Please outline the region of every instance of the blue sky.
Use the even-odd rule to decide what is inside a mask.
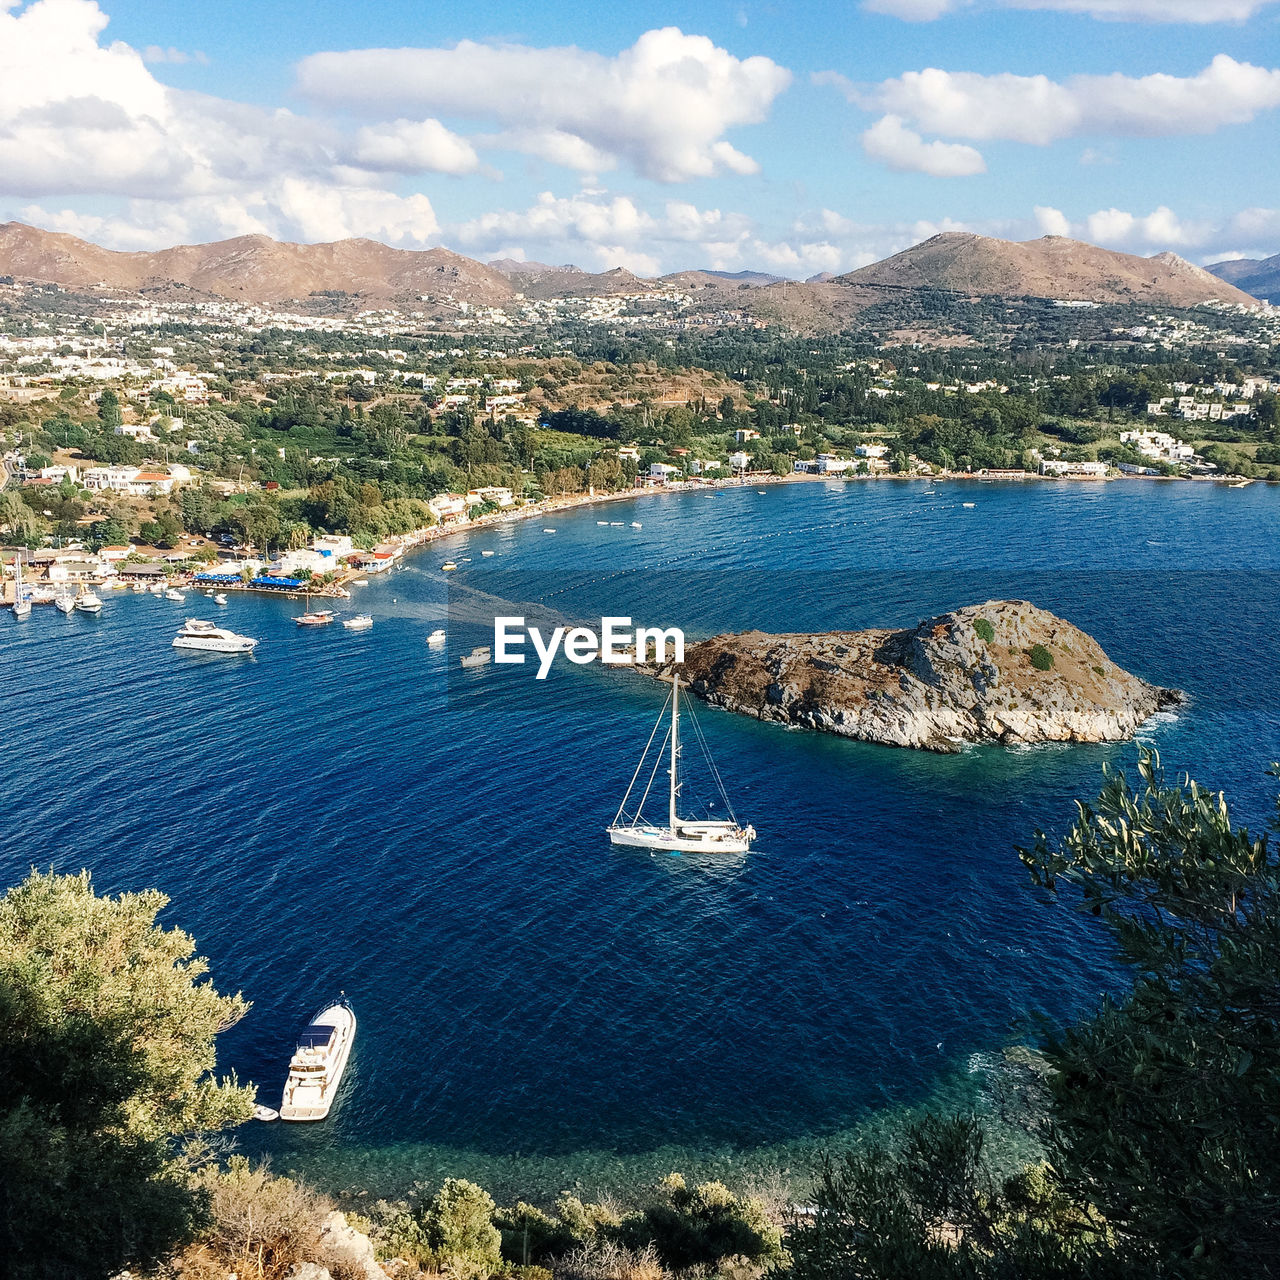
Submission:
[[[1172,249],[1195,261],[1280,252],[1280,2],[1276,0],[865,0],[846,3],[557,4],[307,3],[160,3],[142,0],[0,0],[0,213],[121,248],[149,248],[255,232],[310,242],[363,234],[405,247],[446,246],[482,259],[504,256],[655,272],[702,266],[763,269],[795,277],[854,268],[946,228],[1020,238],[1064,233],[1140,254]]]

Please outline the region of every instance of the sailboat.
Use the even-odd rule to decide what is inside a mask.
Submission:
[[[694,729],[729,816],[728,820],[699,820],[680,817],[677,809],[680,793],[679,764],[682,752],[680,734],[679,673],[672,676],[672,692],[663,707],[615,818],[607,830],[612,844],[680,852],[737,854],[747,852],[757,833],[752,826],[740,824],[734,815],[721,779],[694,718]],[[669,778],[667,824],[662,826],[643,819],[643,810],[661,763],[663,751],[669,745]],[[653,744],[669,709],[670,724],[634,813],[627,809]]]
[[[29,597],[24,596],[22,586],[21,559],[20,555],[15,557],[15,601],[13,607],[14,617],[19,619],[28,617],[32,610],[32,604]]]

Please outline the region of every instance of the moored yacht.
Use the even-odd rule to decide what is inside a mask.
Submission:
[[[678,801],[680,793],[679,764],[682,752],[680,729],[679,674],[672,675],[672,691],[660,714],[647,746],[608,833],[612,844],[663,850],[674,853],[698,853],[740,854],[748,851],[757,833],[751,825],[739,825],[695,719],[695,735],[701,743],[721,798],[729,815],[729,820],[702,820],[683,818],[678,815]],[[662,752],[669,742],[670,753],[668,770],[669,780],[667,821],[665,825],[646,820],[643,811]],[[650,748],[670,708],[670,724],[665,738],[659,746],[659,759],[648,776],[649,780],[634,811],[628,811],[628,804],[646,763]]]
[[[373,619],[371,615],[363,614],[365,615],[357,615],[349,619],[344,619],[342,624],[345,629],[352,630],[367,630],[373,627]]]
[[[75,598],[67,593],[63,592],[58,594],[54,601],[55,608],[65,615],[70,615],[75,609]]]
[[[329,1113],[351,1051],[356,1029],[356,1018],[348,1001],[342,997],[317,1012],[299,1036],[290,1064],[289,1074],[284,1087],[279,1117],[287,1121],[315,1121],[325,1118]]]
[[[204,620],[188,619],[172,643],[172,647],[222,653],[250,653],[258,643],[256,639],[237,634]]]
[[[168,588],[164,590],[163,595],[166,600],[177,602],[181,602],[185,601],[185,597],[183,593],[173,588]]]
[[[320,609],[307,612],[294,618],[295,623],[300,626],[313,627],[327,625],[335,620],[335,613],[329,609]]]
[[[15,599],[12,609],[14,617],[19,619],[28,617],[32,610],[32,603],[30,597],[24,594],[22,581],[21,566],[21,556],[15,558]]]
[[[103,607],[103,602],[93,591],[88,590],[75,597],[74,608],[78,611],[93,614],[99,614]]]

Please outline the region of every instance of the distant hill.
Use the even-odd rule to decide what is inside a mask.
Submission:
[[[204,245],[182,246],[154,252],[113,252],[68,235],[12,222],[0,225],[0,273],[80,289],[96,286],[135,291],[176,283],[210,294],[250,303],[279,303],[326,290],[389,299],[405,295],[449,296],[473,303],[501,305],[511,300],[515,291],[507,277],[477,262],[444,249],[417,251],[396,249],[366,238],[313,245],[291,244],[256,234]]]
[[[717,290],[723,292],[734,292],[744,287],[757,288],[783,282],[785,278],[765,273],[746,270],[735,272],[695,269],[671,273],[660,277],[660,282],[691,292],[702,290]]]
[[[1013,242],[967,233],[949,232],[938,235],[882,261],[837,278],[840,283],[909,289],[945,289],[967,294],[1040,297],[1110,303],[1161,303],[1174,306],[1190,306],[1213,300],[1254,305],[1256,300],[1218,277],[1169,252],[1147,258],[1121,253],[1063,237],[1049,236],[1029,242]]]
[[[1280,254],[1264,259],[1240,259],[1220,262],[1206,267],[1209,272],[1257,298],[1280,302]]]

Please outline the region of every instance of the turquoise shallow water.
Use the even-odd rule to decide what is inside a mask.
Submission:
[[[702,634],[728,628],[801,629],[912,624],[937,609],[996,596],[1026,597],[1090,630],[1118,663],[1191,696],[1181,713],[1144,729],[1170,765],[1223,788],[1253,825],[1270,816],[1266,763],[1280,756],[1280,490],[1189,485],[806,484],[643,499],[556,516],[554,536],[532,521],[460,537],[422,552],[352,601],[378,619],[371,633],[297,632],[288,601],[234,599],[229,609],[113,594],[99,619],[39,611],[24,624],[0,617],[0,679],[6,727],[0,742],[0,876],[12,883],[32,864],[92,868],[101,890],[158,885],[173,899],[166,917],[194,933],[220,987],[243,989],[255,1008],[226,1038],[222,1058],[274,1100],[293,1033],[320,998],[345,987],[362,1019],[356,1054],[335,1115],[323,1125],[245,1128],[241,1143],[331,1185],[388,1189],[458,1171],[531,1195],[580,1181],[590,1190],[674,1167],[728,1172],[802,1165],[814,1146],[895,1108],[966,1097],[989,1079],[981,1070],[1039,1009],[1059,1016],[1089,1005],[1115,979],[1099,941],[1069,911],[1036,899],[1011,848],[1040,825],[1061,830],[1075,798],[1096,792],[1102,762],[1131,762],[1135,746],[978,749],[947,758],[848,743],[703,710],[702,722],[737,808],[761,833],[749,857],[717,865],[612,849],[603,836],[658,707],[659,691],[634,677],[558,665],[545,683],[519,667],[458,674],[423,639],[438,624],[468,644],[471,611],[492,596],[537,603],[577,618],[617,611]],[[216,616],[263,640],[253,661],[176,653],[167,644],[183,616]]]

